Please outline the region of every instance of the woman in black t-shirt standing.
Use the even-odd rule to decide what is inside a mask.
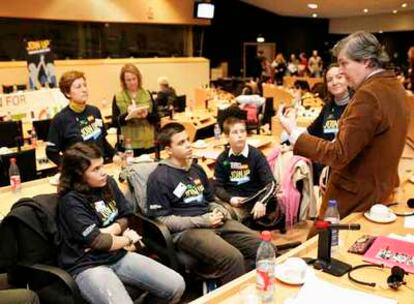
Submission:
[[[124,286],[125,283],[149,292],[148,299],[150,303],[177,303],[185,289],[184,279],[176,272],[147,257],[134,252],[141,237],[133,230],[128,228],[132,211],[115,181],[104,172],[102,155],[99,148],[95,144],[76,143],[64,153],[58,191],[60,196],[58,215],[58,224],[62,239],[59,255],[59,264],[74,277],[84,298],[91,303],[133,303]]]

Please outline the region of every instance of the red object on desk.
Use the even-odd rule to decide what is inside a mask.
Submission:
[[[383,236],[377,237],[377,238],[363,257],[363,260],[371,263],[378,264],[382,264],[388,267],[398,266],[402,268],[406,271],[410,273],[414,273],[414,243],[391,238]]]

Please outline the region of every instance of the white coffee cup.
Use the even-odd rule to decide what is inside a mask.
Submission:
[[[372,206],[369,211],[369,215],[374,218],[381,219],[386,219],[391,215],[391,211],[390,210],[387,206],[380,204],[376,204]]]
[[[304,278],[305,278],[307,266],[306,262],[302,259],[298,257],[292,257],[287,259],[283,265],[283,268],[282,272],[283,276],[291,281],[298,282],[303,282]]]

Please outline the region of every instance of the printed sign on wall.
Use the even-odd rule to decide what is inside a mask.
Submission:
[[[26,48],[28,54],[27,59],[27,63],[29,74],[29,85],[31,89],[38,89],[42,87],[47,87],[52,88],[56,87],[56,79],[55,66],[53,60],[53,54],[51,50],[51,40],[40,40],[36,41],[27,41]]]

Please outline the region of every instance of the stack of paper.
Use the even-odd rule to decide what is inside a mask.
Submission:
[[[289,303],[296,304],[307,304],[311,303],[324,304],[333,304],[331,303],[340,304],[358,303],[369,304],[398,304],[396,300],[383,297],[359,291],[341,287],[325,281],[321,280],[314,275],[309,275],[306,279],[306,281],[296,298]]]

